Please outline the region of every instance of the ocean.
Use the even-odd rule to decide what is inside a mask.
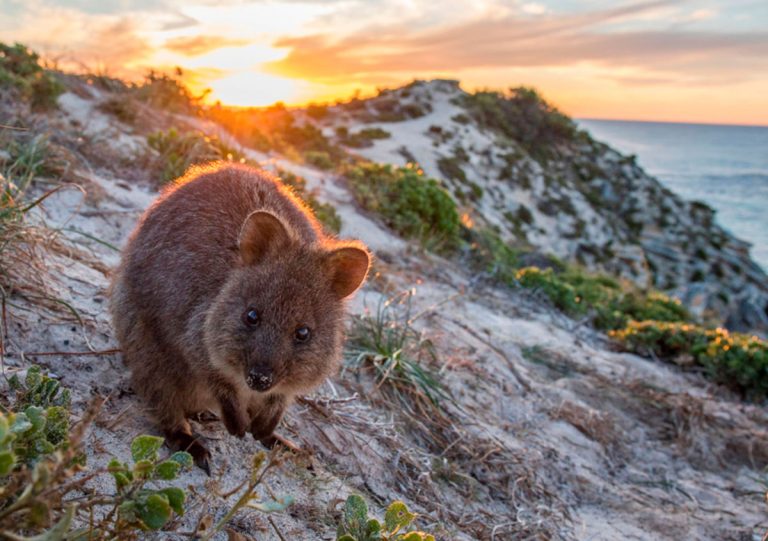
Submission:
[[[718,223],[737,237],[752,244],[751,255],[764,269],[768,270],[768,127],[761,127],[580,119],[578,124],[596,139],[606,143],[625,154],[636,154],[639,165],[663,184],[685,199],[702,201],[716,210]]]

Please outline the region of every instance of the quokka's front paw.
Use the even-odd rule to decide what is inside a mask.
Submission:
[[[249,427],[250,420],[245,409],[240,407],[237,403],[231,400],[221,400],[222,416],[222,420],[227,430],[230,434],[240,438],[244,437]]]
[[[211,475],[210,462],[211,456],[210,452],[203,442],[201,436],[182,430],[166,431],[166,440],[170,448],[176,451],[185,451],[191,454],[196,465],[199,467],[209,476]]]

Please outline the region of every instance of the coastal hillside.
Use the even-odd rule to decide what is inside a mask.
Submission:
[[[644,287],[651,286],[677,297],[699,317],[720,321],[737,330],[768,330],[768,276],[749,256],[748,245],[719,227],[713,210],[699,201],[683,201],[636,165],[634,156],[625,156],[578,129],[572,121],[548,106],[530,89],[515,89],[510,97],[494,92],[465,93],[456,81],[436,80],[385,91],[375,98],[350,102],[333,107],[316,122],[330,138],[346,133],[363,134],[363,145],[353,138],[352,151],[374,161],[402,165],[415,162],[429,176],[441,180],[461,208],[479,222],[496,230],[505,242],[525,246],[595,269],[622,276]],[[365,133],[379,135],[365,139]]]
[[[750,259],[747,245],[725,233],[708,207],[676,197],[626,157],[590,137],[531,90],[468,94],[452,81],[419,82],[363,100],[298,108],[235,109],[203,105],[173,76],[151,73],[139,84],[95,74],[74,74],[44,69],[24,46],[4,46],[0,58],[0,286],[3,300],[0,333],[0,534],[12,540],[45,534],[39,539],[394,540],[467,540],[760,539],[768,530],[766,499],[768,456],[768,344],[765,340],[766,276]],[[278,175],[334,235],[364,240],[376,258],[369,281],[350,303],[343,369],[315,392],[296,401],[277,430],[297,448],[267,450],[250,437],[235,439],[206,411],[192,422],[213,451],[211,477],[161,446],[149,413],[130,384],[106,309],[111,272],[136,221],[163,188],[190,168],[214,161],[251,164]]]

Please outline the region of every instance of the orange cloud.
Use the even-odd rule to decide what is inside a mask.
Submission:
[[[198,56],[214,50],[226,47],[241,46],[247,45],[250,41],[242,39],[235,39],[212,35],[200,35],[196,36],[190,36],[171,39],[165,42],[164,47],[174,52],[187,56]]]
[[[741,32],[688,31],[684,29],[658,30],[606,31],[603,25],[621,22],[629,17],[656,11],[670,4],[666,1],[655,1],[579,14],[552,15],[530,18],[513,15],[476,20],[456,25],[420,32],[397,26],[369,28],[340,39],[327,34],[285,38],[277,41],[274,46],[289,49],[286,58],[268,65],[268,69],[281,75],[331,83],[353,77],[358,79],[378,74],[418,75],[438,72],[451,73],[480,68],[520,68],[565,67],[588,63],[617,70],[615,81],[630,81],[633,75],[660,84],[728,84],[737,79],[757,79],[768,70],[768,32]],[[635,74],[619,73],[623,68],[635,70]]]

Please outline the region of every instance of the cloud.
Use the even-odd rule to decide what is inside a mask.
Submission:
[[[188,56],[198,56],[214,50],[226,47],[239,46],[247,45],[250,41],[242,39],[235,39],[212,35],[198,35],[192,36],[175,38],[165,42],[164,47],[172,51]]]
[[[521,6],[521,10],[525,13],[533,15],[539,15],[549,12],[546,6],[542,4],[535,2],[529,2]]]
[[[708,20],[713,18],[717,16],[718,10],[713,9],[709,8],[701,8],[703,9],[698,9],[692,12],[690,16],[690,20],[697,21]]]
[[[137,76],[145,72],[141,64],[151,58],[154,48],[142,34],[142,18],[134,15],[121,16],[98,14],[85,15],[81,12],[67,7],[45,5],[37,2],[30,2],[25,5],[25,9],[14,18],[12,26],[0,23],[4,41],[24,43],[65,69],[86,70],[105,70],[114,75]]]
[[[430,30],[414,31],[398,25],[372,27],[340,39],[326,34],[282,38],[274,46],[289,49],[286,57],[269,65],[269,69],[280,75],[314,80],[329,83],[347,78],[399,73],[404,75],[441,72],[448,73],[481,68],[520,68],[573,66],[586,63],[603,67],[632,69],[647,72],[659,82],[689,79],[726,82],[737,72],[749,72],[751,77],[761,77],[768,67],[768,31],[742,32],[689,31],[678,29],[606,31],[606,26],[670,6],[669,1],[651,1],[583,13],[539,15],[533,18],[511,14],[501,18],[490,17]],[[626,72],[615,78],[628,81]]]

